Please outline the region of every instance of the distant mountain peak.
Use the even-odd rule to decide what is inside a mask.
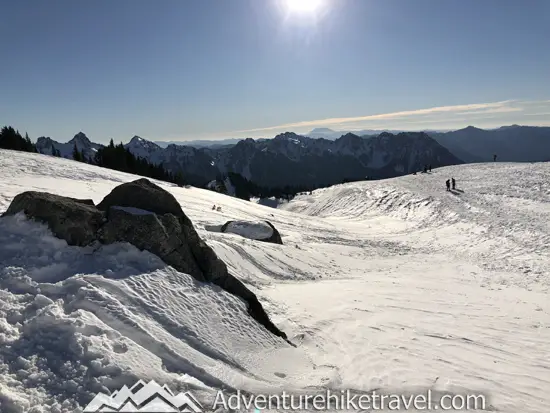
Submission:
[[[84,144],[82,145],[90,146],[92,142],[90,140],[83,132],[80,132],[76,134],[68,143],[72,144],[77,143]]]
[[[40,136],[42,137],[37,138],[37,142],[54,142],[54,140],[50,137]]]
[[[339,141],[351,141],[362,140],[362,138],[354,133],[348,132],[336,140]]]
[[[517,124],[511,124],[513,125],[506,126],[502,126],[498,129],[507,129],[520,128],[521,126]]]
[[[422,131],[415,131],[413,132],[402,132],[397,135],[400,136],[405,136],[410,138],[423,139],[427,139],[425,138],[432,139],[426,132]]]
[[[235,146],[243,147],[243,146],[245,147],[253,145],[256,143],[254,139],[250,138],[246,138],[238,142]]]
[[[156,143],[145,139],[135,135],[130,141],[127,145],[127,146],[136,147],[159,148],[161,148]]]
[[[300,136],[295,133],[286,131],[288,132],[285,132],[277,135],[274,139],[279,139],[277,140],[286,139],[295,139],[299,137]]]

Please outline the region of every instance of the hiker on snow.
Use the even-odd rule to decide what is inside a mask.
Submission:
[[[452,189],[455,190],[456,184],[456,182],[454,178],[452,178]]]
[[[450,191],[450,181],[448,178],[446,182],[447,191]]]

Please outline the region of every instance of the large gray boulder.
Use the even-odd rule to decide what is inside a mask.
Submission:
[[[29,191],[17,195],[13,200],[3,216],[15,215],[20,212],[24,212],[28,216],[40,222],[47,224],[55,236],[65,240],[70,245],[85,246],[96,240],[96,233],[103,224],[104,214],[96,208],[92,200],[82,200],[41,192]]]
[[[143,177],[142,179],[122,184],[114,188],[98,205],[98,209],[106,211],[112,206],[131,207],[155,213],[161,215],[170,213],[178,217],[185,215],[182,210],[180,205],[173,195]]]
[[[96,207],[91,200],[80,200],[46,193],[28,192],[17,195],[4,215],[12,215],[22,211],[30,218],[46,223],[57,237],[66,240],[69,245],[84,246],[96,241],[106,244],[118,242],[127,242],[142,250],[148,250],[179,271],[189,274],[200,281],[213,283],[230,293],[241,298],[247,304],[249,314],[269,331],[286,340],[287,336],[272,323],[256,296],[239,280],[229,273],[225,264],[201,238],[173,195],[146,179],[140,179],[117,187]]]
[[[99,230],[97,234],[99,241],[104,244],[109,244],[117,242],[128,242],[142,250],[146,250],[160,257],[167,263],[180,271],[191,275],[201,281],[207,281],[197,263],[189,246],[182,237],[182,228],[177,218],[173,214],[157,215],[151,212],[137,209],[113,206],[107,212],[107,221]]]

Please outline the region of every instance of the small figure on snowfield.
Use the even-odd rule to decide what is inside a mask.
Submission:
[[[450,181],[448,178],[446,181],[446,185],[447,191],[450,191]]]
[[[455,190],[456,184],[456,182],[454,178],[452,178],[452,189]]]

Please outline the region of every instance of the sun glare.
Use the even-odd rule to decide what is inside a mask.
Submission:
[[[294,13],[299,13],[308,14],[315,13],[321,6],[323,0],[286,0],[286,6],[289,12]]]

